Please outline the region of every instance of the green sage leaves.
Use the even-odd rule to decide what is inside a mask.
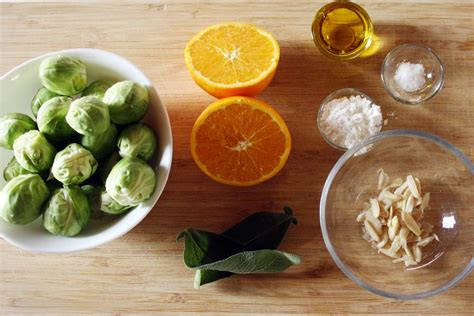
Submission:
[[[202,285],[236,274],[261,273],[274,273],[283,271],[290,266],[301,263],[301,258],[295,255],[275,250],[279,246],[291,223],[297,224],[290,208],[285,208],[283,213],[261,212],[253,214],[221,234],[217,234],[190,228],[184,230],[177,236],[178,240],[184,239],[185,245],[183,257],[185,265],[196,270],[194,286],[197,288]]]

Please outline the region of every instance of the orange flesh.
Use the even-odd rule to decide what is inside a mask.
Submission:
[[[239,104],[235,103],[211,113],[196,131],[195,152],[200,161],[212,175],[225,181],[244,183],[256,181],[271,173],[282,164],[282,159],[288,145],[281,127],[268,113],[247,104]]]

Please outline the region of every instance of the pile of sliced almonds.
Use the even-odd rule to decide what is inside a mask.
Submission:
[[[425,211],[429,208],[430,192],[422,194],[420,179],[408,175],[405,181],[401,178],[390,179],[384,171],[380,168],[377,187],[380,191],[377,198],[371,198],[365,209],[357,217],[357,221],[363,223],[363,238],[371,243],[378,252],[394,259],[393,263],[404,262],[406,266],[416,265],[421,262],[423,248],[435,239],[439,242],[438,236],[432,232],[433,227],[430,223],[421,222]]]

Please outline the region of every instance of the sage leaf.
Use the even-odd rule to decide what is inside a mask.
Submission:
[[[285,235],[291,223],[296,224],[298,220],[293,216],[292,208],[285,207],[283,213],[267,212],[258,212],[249,216],[221,234],[247,247],[252,250],[267,249],[275,249],[279,246]],[[213,282],[233,275],[234,273],[210,270],[197,270],[195,274],[195,288],[205,284]]]
[[[223,271],[242,274],[255,273],[275,273],[283,271],[293,265],[301,263],[301,258],[298,256],[277,250],[263,249],[264,250],[247,251],[238,253],[222,260],[200,266],[198,269],[203,270],[208,270]]]
[[[203,270],[197,269],[195,273],[194,284],[194,288],[198,289],[201,286],[218,280],[221,279],[234,275],[235,274],[231,272],[212,270]]]
[[[234,275],[232,271],[213,269],[211,264],[228,259],[233,256],[247,251],[247,255],[241,255],[231,260],[244,260],[248,258],[256,260],[269,257],[259,253],[251,254],[254,250],[261,250],[265,249],[269,250],[276,249],[283,239],[291,223],[296,224],[296,219],[293,215],[291,208],[285,207],[283,213],[262,212],[254,213],[221,234],[216,234],[189,228],[180,233],[176,239],[185,239],[184,261],[186,266],[190,268],[196,268],[194,283],[195,288],[208,283]],[[285,262],[281,255],[275,255],[279,258]],[[274,268],[273,264],[270,264],[268,269]],[[297,256],[290,255],[292,259]],[[279,264],[279,260],[274,264]]]
[[[185,265],[190,268],[196,268],[204,264],[210,263],[224,259],[235,254],[246,250],[246,248],[238,243],[224,236],[206,231],[196,230],[192,228],[186,229],[177,236],[177,240],[185,239],[185,244],[183,257]]]
[[[264,249],[277,249],[287,231],[290,224],[292,223],[296,224],[296,219],[291,208],[285,207],[283,213],[265,212],[258,212],[251,215],[221,234],[253,250]]]

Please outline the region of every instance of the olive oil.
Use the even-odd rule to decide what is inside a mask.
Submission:
[[[372,40],[373,28],[370,18],[364,9],[358,5],[354,3],[346,1],[336,1],[326,5],[319,10],[316,15],[312,26],[312,30],[314,42],[323,53],[328,56],[340,59],[349,59],[357,57],[370,46]]]

